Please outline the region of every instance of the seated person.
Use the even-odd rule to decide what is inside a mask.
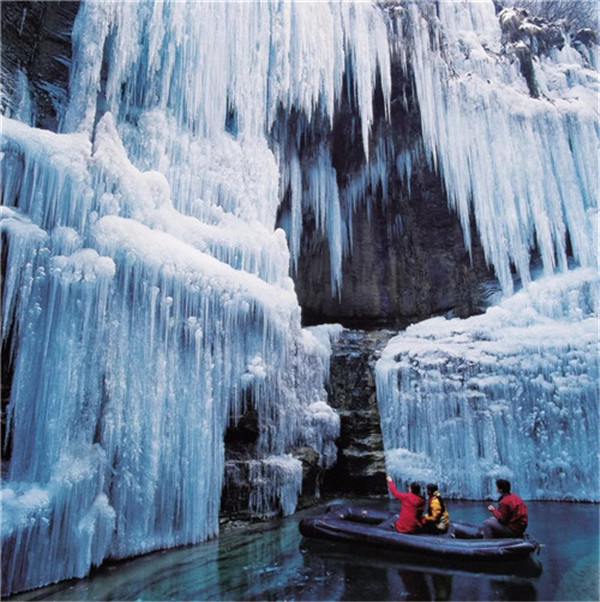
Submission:
[[[450,524],[448,512],[445,503],[438,490],[437,484],[429,483],[426,488],[428,499],[427,510],[422,520],[423,533],[439,535],[447,532]]]
[[[401,512],[395,524],[396,530],[401,533],[419,533],[422,529],[422,516],[425,505],[425,500],[420,494],[420,485],[415,482],[411,483],[408,492],[401,492],[397,490],[392,480],[391,476],[387,475],[387,480],[389,489],[392,494],[401,501]]]
[[[523,500],[518,496],[510,492],[511,486],[510,482],[504,479],[497,479],[496,482],[497,491],[501,494],[497,510],[493,505],[489,505],[488,509],[495,515],[485,520],[483,526],[483,534],[484,538],[518,538],[522,537],[527,527],[528,521],[527,509]]]

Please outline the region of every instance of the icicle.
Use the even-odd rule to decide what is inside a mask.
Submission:
[[[28,79],[26,74],[23,70],[19,69],[16,75],[16,82],[14,94],[14,102],[15,106],[13,111],[11,117],[28,125],[34,125],[34,108],[32,103]]]
[[[280,512],[285,516],[294,512],[297,497],[301,490],[302,480],[302,463],[288,454],[283,456],[271,456],[262,461],[251,462],[250,469],[250,481],[253,486],[250,503],[251,511],[258,516],[273,516]]]
[[[331,157],[329,149],[324,145],[319,148],[318,153],[307,174],[308,183],[307,196],[307,205],[313,210],[317,226],[321,231],[326,233],[329,241],[331,281],[331,289],[334,294],[341,295],[342,239],[342,228],[338,186],[336,172],[331,163]]]
[[[574,259],[583,267],[595,264],[595,253],[591,252],[592,224],[586,211],[588,207],[597,208],[597,168],[582,153],[594,154],[600,138],[596,97],[598,74],[584,66],[579,54],[571,48],[562,51],[564,59],[555,53],[534,62],[537,80],[544,82],[545,97],[532,98],[516,64],[501,56],[501,30],[491,2],[439,2],[437,14],[433,14],[431,3],[410,2],[407,11],[412,39],[410,56],[419,103],[425,147],[442,175],[451,205],[460,216],[467,249],[471,248],[469,219],[472,212],[486,257],[495,270],[506,294],[513,291],[511,269],[513,264],[524,283],[530,282],[529,263],[536,242],[547,274],[552,273],[557,264],[563,271],[566,267],[566,234],[572,239]],[[564,78],[565,69],[574,75]]]
[[[20,266],[19,270],[8,269],[3,277],[2,334],[3,341],[7,338],[9,329],[16,317],[15,313],[20,312],[29,305],[33,282],[36,274],[44,269],[44,253],[49,239],[46,233],[17,212],[7,207],[0,207],[0,232],[3,236],[3,247],[7,253],[7,266]]]
[[[293,268],[297,271],[297,266],[300,250],[300,242],[302,227],[302,195],[303,191],[302,184],[302,174],[297,153],[295,147],[292,147],[292,152],[289,169],[289,180],[291,209],[290,238],[289,245]]]

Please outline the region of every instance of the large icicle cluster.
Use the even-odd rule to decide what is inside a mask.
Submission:
[[[424,147],[442,176],[450,204],[460,216],[466,245],[471,248],[470,221],[474,221],[487,260],[493,267],[505,293],[513,292],[512,265],[524,282],[530,281],[530,262],[534,248],[540,254],[546,274],[567,269],[568,238],[575,260],[582,266],[596,265],[596,247],[593,243],[598,201],[597,151],[600,139],[598,120],[598,95],[600,88],[598,72],[570,43],[566,32],[562,48],[554,47],[532,62],[533,76],[540,90],[539,98],[532,97],[515,52],[503,45],[500,20],[509,18],[508,10],[497,16],[492,2],[410,2],[404,3],[403,17],[409,21],[408,34],[398,40],[399,51],[411,66],[420,109]]]
[[[505,294],[513,293],[513,270],[519,275],[525,289],[481,316],[462,321],[439,318],[420,323],[392,340],[377,366],[377,386],[388,469],[400,479],[439,482],[448,496],[481,498],[495,495],[494,478],[508,477],[522,496],[534,499],[598,500],[599,394],[598,387],[597,156],[600,133],[598,122],[598,75],[592,55],[577,52],[564,33],[564,44],[532,57],[532,82],[526,82],[518,58],[524,41],[511,48],[501,31],[512,19],[534,51],[540,29],[519,20],[511,9],[495,15],[492,2],[407,2],[400,10],[404,25],[397,50],[412,69],[420,109],[424,149],[443,178],[450,204],[460,215],[466,245],[470,248],[470,221],[474,223],[488,261],[494,268]],[[539,253],[545,279],[532,283],[531,261],[533,251]],[[569,272],[568,253],[583,269]],[[398,170],[410,170],[412,162],[398,158]],[[533,80],[539,95],[530,94]]]
[[[261,514],[293,512],[301,482],[301,463],[287,453],[294,445],[312,445],[319,453],[322,467],[333,463],[340,420],[324,402],[331,327],[320,333],[301,330],[300,311],[289,274],[290,257],[284,231],[275,229],[279,198],[279,167],[266,138],[279,111],[332,119],[345,76],[352,75],[366,142],[373,117],[372,100],[376,69],[388,74],[389,52],[382,13],[369,4],[118,2],[82,2],[74,27],[69,103],[62,111],[61,133],[42,132],[13,119],[3,118],[2,161],[3,200],[2,231],[7,254],[3,315],[3,340],[10,345],[13,377],[4,450],[10,458],[2,488],[3,593],[84,574],[108,557],[124,557],[158,548],[200,541],[216,533],[224,465],[224,435],[228,424],[250,408],[258,412],[260,436],[251,472],[256,484],[250,509]],[[325,157],[316,166],[309,201],[334,239],[340,221],[328,204],[335,176]]]
[[[389,106],[391,89],[389,44],[384,13],[370,3],[358,2],[235,2],[197,3],[193,2],[131,3],[85,2],[73,34],[75,42],[86,46],[85,60],[75,61],[71,88],[74,98],[65,117],[65,130],[92,129],[97,109],[96,93],[102,88],[102,104],[123,122],[122,131],[134,122],[133,135],[145,139],[130,154],[135,165],[160,164],[172,172],[177,209],[194,202],[186,196],[193,189],[195,197],[205,191],[204,169],[215,170],[214,161],[230,159],[219,147],[232,145],[225,139],[224,128],[243,147],[267,136],[280,119],[286,124],[291,115],[301,115],[304,128],[309,129],[315,121],[331,126],[346,78],[352,82],[351,94],[358,112],[365,156],[369,154],[370,129],[374,119],[373,96],[377,81],[381,82],[385,103]],[[297,139],[285,137],[281,148],[274,149],[281,173],[281,191],[290,186],[294,213],[288,231],[293,262],[297,261],[302,223],[301,204],[314,210],[319,227],[330,243],[332,290],[337,291],[341,283],[342,247],[345,231],[340,219],[336,177],[329,146],[325,142],[304,180],[295,161],[304,131],[299,127]],[[255,206],[275,220],[279,194],[261,197]],[[223,169],[212,193],[229,194],[229,165],[220,165]],[[110,56],[105,85],[101,81],[102,47]],[[147,127],[155,137],[162,128],[159,148],[148,148]],[[180,175],[177,157],[196,168]],[[198,148],[198,138],[211,141],[208,148]],[[231,199],[220,198],[221,206],[227,207]],[[172,118],[167,124],[162,117],[165,112]],[[192,136],[180,137],[182,128]]]
[[[600,491],[598,389],[598,285],[596,269],[578,269],[557,277],[543,278],[479,316],[463,320],[434,318],[413,326],[390,341],[376,367],[377,389],[388,470],[404,481],[437,482],[448,496],[479,499],[495,495],[495,479],[501,477],[511,480],[516,491],[525,498],[598,501]]]
[[[361,111],[362,141],[365,146],[365,161],[343,177],[332,168],[330,141],[326,136],[310,158],[305,158],[301,169],[298,157],[306,123],[299,125],[296,137],[289,135],[278,150],[283,190],[289,189],[290,208],[285,225],[294,263],[298,258],[303,206],[311,210],[329,245],[333,294],[343,286],[341,270],[343,257],[353,252],[353,216],[358,204],[375,202],[389,202],[387,191],[394,170],[410,196],[413,165],[426,162],[441,176],[451,210],[457,213],[462,223],[465,247],[471,252],[474,231],[506,295],[514,291],[513,274],[529,283],[531,258],[540,255],[546,274],[566,271],[568,255],[581,266],[595,265],[594,227],[597,220],[597,150],[600,140],[597,100],[600,88],[597,64],[598,46],[576,44],[562,26],[561,41],[542,50],[536,36],[542,36],[543,29],[528,21],[515,25],[530,44],[509,42],[502,30],[515,18],[515,11],[507,8],[496,15],[494,2],[445,2],[406,0],[395,3],[381,3],[388,20],[391,55],[389,62],[377,58],[385,107],[380,120],[390,119],[388,68],[394,63],[396,76],[410,80],[420,117],[420,139],[395,139],[387,127],[375,131],[369,144],[364,126],[373,118]],[[531,73],[525,78],[521,58],[524,50],[530,55]],[[405,92],[397,92],[391,101],[411,108]],[[405,132],[407,124],[392,121],[389,125],[395,132]],[[533,80],[537,93],[532,97],[530,86]]]
[[[331,432],[330,419],[315,421],[314,404],[325,400],[328,348],[311,333],[300,329],[300,310],[287,272],[289,257],[282,231],[270,231],[256,219],[245,221],[214,205],[212,222],[179,213],[171,204],[169,184],[160,172],[140,172],[129,162],[111,115],[106,113],[96,127],[93,145],[83,134],[56,134],[36,130],[12,120],[4,119],[2,176],[5,186],[2,225],[8,268],[4,284],[3,335],[11,341],[14,370],[5,445],[10,459],[2,490],[3,588],[23,589],[67,577],[84,575],[107,556],[122,557],[162,547],[199,541],[216,533],[224,462],[225,427],[251,404],[258,413],[260,425],[259,451],[269,468],[289,447],[305,442],[322,454],[323,462],[332,463],[331,445],[337,434]],[[268,514],[272,507],[289,513],[294,509],[299,487],[298,477],[290,481],[283,477],[256,483],[266,497],[254,510]],[[247,234],[250,227],[261,236],[259,242]]]

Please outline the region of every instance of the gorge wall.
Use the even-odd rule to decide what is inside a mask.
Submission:
[[[344,102],[328,138],[332,151],[332,164],[336,172],[343,206],[342,212],[348,212],[349,250],[343,255],[341,288],[338,294],[331,288],[329,242],[326,236],[315,227],[313,213],[306,212],[297,270],[294,277],[305,324],[339,322],[350,328],[400,328],[431,315],[454,315],[464,317],[481,311],[487,303],[486,296],[494,286],[494,273],[486,264],[483,252],[473,230],[472,237],[475,242],[471,252],[466,248],[461,224],[457,214],[451,210],[441,177],[427,161],[423,148],[420,110],[410,75],[402,71],[399,56],[395,56],[396,63],[392,62],[391,113],[388,121],[382,102],[376,103],[371,142],[372,163],[365,163],[360,131],[349,104]],[[304,145],[301,154],[311,157],[315,147]],[[388,157],[396,155],[401,157],[396,164]]]
[[[337,296],[328,283],[332,282],[329,241],[316,225],[313,211],[304,211],[300,250],[294,277],[304,325],[334,322],[357,328],[400,328],[434,314],[468,316],[484,308],[488,291],[482,283],[494,281],[477,241],[470,256],[465,247],[459,218],[449,208],[441,178],[431,168],[418,150],[422,146],[419,109],[410,76],[396,63],[392,64],[391,125],[385,114],[381,85],[375,93],[372,152],[376,154],[380,145],[406,150],[415,156],[403,171],[392,169],[380,180],[365,185],[367,197],[346,210],[352,214],[352,250],[343,256],[341,289]],[[7,2],[3,6],[3,78],[10,93],[2,95],[5,113],[19,115],[36,127],[57,131],[65,115],[69,90],[69,67],[72,53],[70,36],[79,3]],[[374,431],[378,418],[372,374],[374,363],[369,334],[345,334],[343,340],[351,344],[347,359],[341,354],[334,355],[333,404],[344,413],[340,446],[339,474],[328,474],[323,487],[332,491],[353,482],[356,492],[382,488],[373,482],[372,473],[380,482],[383,447],[380,439],[358,444],[367,454],[363,458],[351,436],[367,406]],[[331,131],[314,127],[301,148],[299,159],[306,169],[324,141],[332,147],[332,162],[340,188],[354,181],[365,168],[360,122],[355,117],[350,91],[346,89]],[[240,456],[253,457],[252,446],[257,439],[258,419],[252,411],[227,433],[226,449],[246,449],[246,453],[236,452],[226,479],[221,509],[235,515],[247,515],[251,488],[248,459],[241,461]],[[307,449],[302,456],[307,476],[304,489],[314,494],[323,478],[323,470],[315,468],[314,450]],[[355,394],[343,387],[345,362],[360,362],[358,378],[371,381],[358,386]],[[3,361],[3,413],[8,403],[12,378],[11,362]],[[296,123],[292,120],[275,127],[275,139],[294,136]],[[30,101],[25,103],[22,75],[27,73]],[[284,198],[280,211],[280,221],[284,221],[288,207]],[[354,453],[365,474],[346,457]],[[10,355],[11,340],[4,342],[4,359]],[[358,407],[353,407],[349,400],[359,398]]]

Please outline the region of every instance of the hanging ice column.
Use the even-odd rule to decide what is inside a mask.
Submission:
[[[3,119],[2,158],[3,203],[2,228],[8,259],[3,295],[3,340],[10,348],[13,378],[4,444],[9,461],[2,491],[3,594],[85,574],[108,557],[123,557],[163,547],[200,541],[216,533],[223,472],[225,428],[251,404],[259,414],[258,487],[251,501],[256,512],[293,511],[300,484],[301,463],[286,452],[295,445],[312,445],[320,454],[324,467],[334,461],[339,419],[324,401],[329,337],[300,329],[300,311],[288,271],[290,257],[284,233],[274,228],[279,200],[279,169],[265,138],[277,112],[297,110],[311,119],[317,112],[331,119],[350,52],[365,133],[370,123],[373,76],[386,41],[369,23],[383,23],[379,10],[361,3],[129,3],[83,2],[75,23],[69,105],[62,108],[62,133],[41,132],[10,118]],[[310,201],[323,206],[327,199],[315,194]]]
[[[567,269],[568,238],[575,261],[582,266],[596,265],[596,245],[592,243],[597,218],[598,188],[597,152],[600,139],[598,119],[599,72],[571,45],[567,33],[562,48],[554,47],[532,60],[533,76],[540,93],[538,98],[532,98],[527,82],[521,73],[517,47],[503,43],[500,23],[514,17],[509,10],[496,15],[493,2],[465,2],[407,2],[401,18],[409,21],[398,38],[399,52],[411,66],[418,98],[424,144],[445,185],[450,205],[460,216],[467,249],[471,247],[471,219],[474,223],[488,262],[493,267],[506,295],[513,291],[512,266],[526,284],[530,279],[530,262],[533,251],[538,251],[546,274]],[[517,23],[534,52],[536,47],[535,33],[543,31],[530,23]]]

